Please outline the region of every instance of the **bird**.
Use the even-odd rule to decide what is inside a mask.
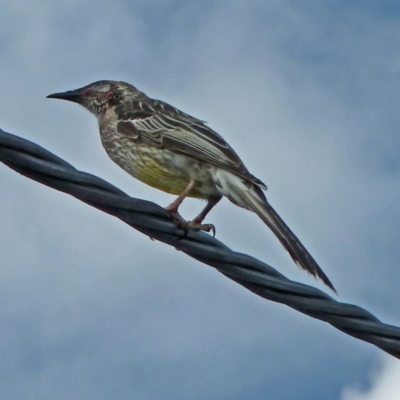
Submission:
[[[132,85],[122,81],[100,80],[74,90],[51,94],[47,98],[67,100],[79,104],[97,117],[102,145],[111,159],[124,170],[137,179],[153,187],[177,196],[174,201],[165,208],[180,225],[197,230],[216,233],[214,225],[202,223],[210,211],[224,196],[235,205],[256,213],[271,230],[298,266],[317,278],[335,292],[334,286],[316,261],[267,200],[264,192],[268,187],[250,172],[233,148],[216,132],[203,121],[184,112],[161,100],[152,99]],[[187,196],[208,201],[202,211],[192,220],[188,222],[178,212],[179,207]]]

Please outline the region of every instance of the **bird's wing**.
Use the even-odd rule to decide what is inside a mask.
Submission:
[[[202,162],[206,162],[234,173],[254,183],[265,190],[266,185],[250,173],[234,150],[220,135],[210,128],[202,121],[182,112],[163,102],[154,100],[150,100],[146,102],[133,102],[115,109],[120,121],[117,125],[117,129],[122,135],[131,137],[144,143],[160,148],[164,148],[188,155]]]

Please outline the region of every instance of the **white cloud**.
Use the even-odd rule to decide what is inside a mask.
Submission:
[[[382,366],[379,371],[374,370],[371,374],[370,381],[370,388],[366,389],[359,388],[355,385],[351,385],[344,390],[341,399],[344,400],[398,400],[400,395],[400,365],[399,361],[393,358],[386,358]]]

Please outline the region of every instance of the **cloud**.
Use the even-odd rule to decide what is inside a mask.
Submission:
[[[251,171],[269,185],[268,198],[319,261],[341,293],[340,299],[364,306],[386,322],[398,325],[399,281],[397,233],[399,224],[398,112],[397,108],[399,59],[396,44],[399,13],[374,2],[349,2],[344,6],[318,2],[254,2],[199,2],[182,4],[174,1],[60,2],[8,2],[0,16],[0,34],[3,58],[0,69],[2,128],[35,141],[84,170],[103,177],[132,195],[168,205],[172,197],[138,183],[108,160],[100,144],[95,119],[76,105],[44,99],[47,94],[78,87],[98,79],[125,79],[154,98],[160,98],[206,121],[232,144]],[[282,306],[265,302],[208,268],[162,244],[153,242],[116,220],[70,198],[28,180],[1,166],[0,221],[1,280],[0,389],[3,398],[166,398],[244,398],[306,398],[336,399],[351,382],[364,382],[380,351]],[[295,280],[318,285],[294,266],[291,260],[257,217],[223,200],[209,216],[217,226],[218,238],[233,248],[262,258]],[[184,204],[183,215],[190,217],[202,207],[202,202],[191,200]]]
[[[370,380],[370,387],[367,389],[360,388],[355,385],[351,385],[344,389],[341,399],[344,400],[397,400],[400,392],[400,366],[398,361],[388,357],[384,362],[379,371],[375,370],[371,373]]]

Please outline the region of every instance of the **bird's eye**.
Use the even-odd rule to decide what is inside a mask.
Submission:
[[[110,91],[105,95],[105,99],[108,100],[109,100],[113,98],[113,93],[114,92]]]

